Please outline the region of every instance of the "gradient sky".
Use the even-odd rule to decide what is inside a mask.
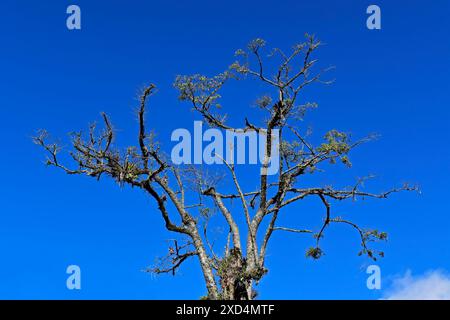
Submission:
[[[378,178],[366,185],[367,190],[378,191],[407,182],[420,184],[422,194],[397,194],[387,200],[367,201],[336,205],[336,212],[365,226],[378,228],[389,233],[389,242],[381,245],[387,256],[378,262],[382,273],[382,290],[367,290],[365,268],[374,262],[357,256],[359,240],[355,231],[342,226],[331,226],[322,242],[326,254],[319,262],[305,259],[305,250],[314,243],[310,236],[275,233],[266,264],[270,271],[258,287],[260,298],[315,299],[379,299],[395,277],[409,270],[419,275],[431,270],[450,271],[450,207],[448,199],[450,173],[449,130],[449,78],[450,66],[449,23],[450,5],[448,1],[304,1],[197,1],[39,1],[3,0],[0,4],[0,130],[2,141],[0,164],[2,175],[0,198],[0,298],[53,299],[196,299],[206,293],[197,260],[188,261],[175,277],[168,275],[153,277],[141,271],[167,252],[166,239],[173,237],[164,228],[154,203],[141,192],[119,187],[114,182],[67,176],[58,170],[43,166],[44,154],[29,139],[38,128],[46,128],[67,145],[66,132],[85,128],[105,110],[109,113],[120,135],[120,143],[131,143],[136,135],[136,121],[132,110],[137,106],[136,93],[145,83],[155,82],[160,90],[151,101],[152,107],[148,121],[168,147],[171,130],[182,127],[190,128],[199,117],[178,101],[171,84],[177,74],[204,73],[210,75],[223,71],[234,59],[233,52],[257,36],[266,39],[269,47],[289,48],[302,40],[305,32],[317,35],[325,44],[316,54],[322,66],[335,65],[336,69],[330,76],[337,79],[332,86],[315,86],[306,93],[320,105],[303,121],[319,136],[333,128],[349,131],[357,138],[376,131],[382,138],[356,150],[352,155],[354,166],[351,170],[339,166],[315,178],[315,182],[345,186],[353,183],[356,177],[374,173]],[[319,228],[324,212],[316,200],[297,204],[283,213],[280,221],[284,226]],[[253,92],[239,91],[236,82],[223,101],[231,116],[253,116],[254,109],[246,109],[256,97]],[[82,272],[82,290],[73,292],[66,289],[66,267],[71,264],[80,265]],[[82,12],[82,31],[69,31],[66,27],[66,7],[71,4],[80,5]],[[368,30],[365,26],[367,5],[378,4],[382,11],[382,30]],[[243,180],[251,177],[243,173]]]

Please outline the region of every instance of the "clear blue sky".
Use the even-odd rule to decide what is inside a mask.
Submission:
[[[379,262],[383,277],[383,289],[388,286],[392,277],[409,269],[418,274],[435,269],[450,270],[450,207],[448,199],[450,174],[449,131],[449,66],[449,1],[373,1],[382,9],[382,30],[370,31],[365,27],[366,9],[372,1],[279,0],[275,1],[48,1],[3,0],[0,4],[0,130],[2,141],[0,164],[2,175],[0,211],[0,298],[134,299],[197,298],[205,293],[197,260],[188,261],[182,268],[180,275],[153,277],[141,271],[167,250],[165,239],[172,237],[164,229],[154,203],[142,193],[119,188],[112,182],[69,176],[43,165],[44,154],[30,141],[35,129],[46,128],[67,143],[66,132],[84,128],[104,110],[109,113],[125,144],[136,136],[135,108],[137,91],[144,83],[155,82],[161,90],[153,100],[149,125],[157,131],[162,141],[168,142],[172,129],[191,126],[196,116],[178,102],[171,84],[177,74],[201,73],[212,74],[222,71],[234,60],[233,52],[255,37],[265,38],[270,46],[286,48],[302,40],[305,32],[316,34],[326,45],[317,53],[322,65],[336,65],[334,85],[316,87],[308,92],[320,105],[305,121],[319,135],[332,128],[351,131],[356,138],[372,132],[381,133],[381,139],[355,150],[352,170],[338,168],[316,181],[347,185],[357,177],[372,173],[379,177],[366,187],[377,191],[409,181],[421,185],[422,194],[399,194],[388,200],[341,204],[339,213],[363,225],[387,231],[391,237],[383,247],[387,256]],[[372,261],[357,255],[359,240],[355,231],[334,225],[322,243],[326,254],[320,261],[307,260],[303,253],[314,241],[306,235],[276,234],[270,247],[267,264],[270,271],[258,288],[261,298],[339,298],[368,299],[381,297],[383,292],[366,289],[366,268]],[[297,205],[284,213],[281,223],[293,227],[319,227],[324,211],[314,202]],[[82,268],[82,291],[68,291],[65,286],[65,267],[75,263]],[[69,4],[78,4],[82,11],[82,31],[68,31],[65,25],[66,9]],[[240,115],[254,96],[232,93],[225,99],[231,114]]]

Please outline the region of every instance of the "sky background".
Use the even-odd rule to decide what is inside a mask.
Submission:
[[[450,288],[447,274],[450,270],[450,205],[448,199],[450,172],[449,132],[450,6],[449,1],[288,1],[284,0],[270,1],[43,1],[3,0],[0,4],[0,120],[2,182],[0,188],[0,299],[196,299],[205,294],[202,276],[196,259],[186,262],[175,277],[168,275],[154,277],[141,271],[167,252],[166,239],[173,237],[164,228],[155,204],[141,192],[119,187],[114,182],[69,176],[43,165],[45,155],[30,139],[37,129],[45,128],[67,145],[67,132],[86,128],[91,121],[98,120],[100,111],[108,112],[120,136],[119,144],[135,143],[137,92],[145,84],[155,82],[160,90],[152,100],[148,126],[154,128],[166,148],[170,148],[170,133],[177,128],[190,128],[199,117],[178,101],[172,82],[177,74],[203,73],[213,75],[226,69],[234,60],[233,52],[257,36],[266,39],[269,47],[288,49],[294,44],[303,41],[305,32],[317,35],[325,44],[317,53],[321,66],[337,66],[330,77],[337,80],[332,86],[316,85],[305,93],[304,97],[318,102],[319,108],[305,117],[304,126],[312,126],[316,138],[333,128],[351,132],[355,138],[378,132],[381,138],[356,150],[351,156],[354,166],[350,170],[338,166],[315,178],[311,183],[349,185],[358,177],[374,173],[378,178],[365,185],[368,191],[378,191],[407,182],[419,184],[423,194],[409,193],[397,194],[387,200],[336,204],[336,214],[347,217],[365,227],[375,227],[388,232],[390,241],[381,245],[387,256],[376,263],[382,271],[382,290],[368,290],[366,269],[373,261],[357,256],[359,239],[355,231],[342,226],[331,226],[322,243],[326,254],[319,262],[305,259],[305,250],[314,243],[312,237],[295,234],[275,234],[269,247],[267,265],[270,271],[257,288],[261,299],[376,299],[386,297],[399,278],[433,275],[432,280]],[[246,116],[258,120],[255,110],[248,107],[257,98],[255,92],[266,90],[259,85],[247,84],[241,88],[238,82],[225,90],[223,104],[234,122]],[[319,228],[324,214],[319,202],[298,203],[284,212],[279,222],[285,226],[301,228]],[[82,14],[82,30],[70,32],[66,27],[66,7],[71,4],[80,5]],[[71,291],[66,288],[66,267],[72,264],[80,265],[82,273],[82,289]],[[380,5],[382,13],[382,30],[366,29],[366,7],[371,4]],[[242,171],[242,178],[250,186],[254,178]]]

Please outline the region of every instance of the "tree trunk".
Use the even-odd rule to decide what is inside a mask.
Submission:
[[[242,255],[239,249],[233,248],[230,253],[221,263],[218,273],[222,290],[220,298],[224,300],[251,300],[255,297],[252,288],[252,279],[248,278],[248,273],[246,259],[242,257]]]

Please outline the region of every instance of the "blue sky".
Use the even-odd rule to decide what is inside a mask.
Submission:
[[[260,298],[315,299],[379,299],[395,277],[409,270],[420,275],[432,270],[450,271],[450,214],[448,190],[450,152],[448,147],[450,46],[448,39],[450,5],[448,1],[374,1],[382,9],[382,30],[368,30],[365,25],[367,1],[185,1],[41,1],[3,0],[0,5],[0,130],[2,141],[0,164],[2,175],[0,213],[0,298],[53,299],[144,299],[197,298],[205,293],[197,260],[188,261],[177,276],[152,277],[141,270],[167,251],[166,240],[172,237],[164,229],[154,203],[142,193],[119,188],[113,182],[68,176],[57,170],[43,166],[44,155],[30,140],[36,129],[45,128],[67,144],[67,132],[84,128],[104,110],[109,113],[120,135],[120,144],[131,143],[136,135],[135,107],[137,90],[150,81],[156,83],[160,90],[151,102],[152,108],[149,124],[167,144],[172,130],[183,127],[191,128],[198,116],[190,112],[188,106],[179,103],[171,84],[177,74],[203,73],[211,75],[222,71],[234,61],[233,52],[255,37],[262,37],[272,46],[288,49],[293,44],[302,40],[305,32],[317,35],[324,43],[317,56],[323,66],[336,65],[332,75],[337,81],[331,86],[316,86],[305,93],[320,104],[304,121],[318,136],[333,128],[349,131],[357,138],[376,131],[382,138],[356,150],[352,156],[354,167],[350,170],[339,167],[314,179],[317,183],[352,184],[356,177],[374,173],[378,178],[367,184],[367,190],[378,191],[407,182],[420,184],[422,194],[398,194],[387,200],[339,204],[339,213],[367,227],[376,227],[389,233],[389,241],[382,245],[387,257],[377,262],[382,272],[382,291],[367,290],[365,269],[373,262],[357,255],[359,240],[354,231],[340,226],[331,227],[323,242],[326,255],[319,261],[306,260],[304,252],[314,242],[310,237],[294,234],[275,234],[266,263],[270,271],[258,287]],[[319,227],[323,213],[316,201],[297,204],[283,213],[280,223],[294,227]],[[255,96],[251,93],[232,89],[224,100],[231,116],[248,116],[253,111],[246,109]],[[73,292],[66,289],[66,267],[71,264],[80,265],[82,272],[82,290]],[[80,5],[82,13],[82,30],[68,31],[65,24],[66,8],[71,4]]]

